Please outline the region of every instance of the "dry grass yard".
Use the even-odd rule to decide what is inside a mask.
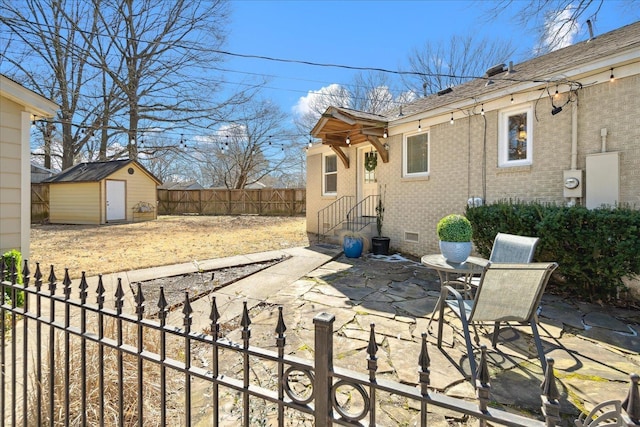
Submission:
[[[108,273],[201,260],[308,245],[309,241],[306,231],[305,217],[218,216],[162,216],[154,221],[106,225],[32,225],[30,263],[40,262],[41,266],[55,265],[56,276],[62,278],[65,266],[73,278],[78,278],[83,270],[90,276],[100,273]]]

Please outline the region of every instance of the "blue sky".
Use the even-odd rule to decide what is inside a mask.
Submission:
[[[508,11],[492,21],[485,16],[487,2],[470,1],[276,1],[238,0],[232,2],[232,15],[227,48],[230,52],[318,62],[390,69],[406,68],[407,58],[411,50],[429,41],[446,43],[454,35],[474,35],[493,39],[510,40],[519,47],[514,62],[518,62],[529,57],[536,43],[536,34],[530,30],[523,30]],[[272,76],[263,95],[276,101],[286,112],[290,112],[302,96],[313,90],[318,90],[333,83],[348,83],[356,72],[350,70],[281,63],[255,59],[229,58],[223,67],[234,70]],[[638,3],[622,0],[606,0],[594,24],[596,36],[640,19]],[[233,72],[227,74],[228,80],[238,81],[251,76]],[[586,39],[586,25],[582,25],[583,32],[576,37],[576,42]]]

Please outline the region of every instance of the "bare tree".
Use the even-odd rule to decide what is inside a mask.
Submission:
[[[449,87],[458,85],[468,80],[482,76],[489,67],[506,61],[514,54],[515,49],[510,42],[482,40],[471,36],[462,37],[452,36],[448,43],[434,43],[427,41],[423,46],[412,49],[408,58],[409,70],[421,75],[402,78],[408,90],[427,96]]]
[[[198,145],[197,149],[203,175],[208,179],[213,186],[222,186],[232,189],[241,189],[248,185],[255,183],[272,174],[278,175],[290,168],[300,159],[296,156],[291,155],[292,150],[302,150],[301,145],[292,143],[290,131],[284,127],[286,116],[278,106],[267,100],[255,100],[242,107],[243,114],[235,121],[222,126],[205,142]]]
[[[302,97],[298,105],[299,112],[294,118],[294,122],[299,133],[303,135],[308,134],[315,125],[324,111],[330,106],[348,108],[376,114],[380,114],[398,104],[412,100],[416,96],[411,92],[405,92],[401,93],[395,88],[396,82],[383,72],[357,73],[350,82],[344,85],[334,84],[324,87],[317,91],[310,91],[307,96]]]
[[[4,29],[11,40],[8,44],[13,48],[3,56],[2,64],[8,69],[1,72],[12,76],[26,86],[54,100],[61,106],[56,118],[48,122],[38,124],[42,133],[44,160],[45,167],[52,168],[52,153],[60,152],[61,158],[60,167],[65,168],[72,166],[74,161],[91,137],[91,133],[84,130],[94,128],[101,122],[99,106],[86,104],[83,95],[89,82],[96,76],[97,71],[87,66],[87,46],[94,42],[95,36],[94,32],[81,33],[79,28],[69,25],[70,21],[83,22],[86,28],[92,28],[95,24],[92,5],[84,2],[57,0],[24,0],[20,2],[3,1],[0,6],[0,28]],[[54,139],[59,139],[62,150],[53,150]]]
[[[639,17],[637,4],[634,0],[618,1],[614,2],[601,0],[581,0],[577,2],[570,0],[530,0],[526,1],[500,0],[489,8],[487,14],[490,21],[501,15],[509,14],[510,18],[519,24],[524,31],[535,31],[538,35],[538,43],[534,53],[538,55],[546,53],[571,44],[576,36],[587,33],[588,27],[584,25],[588,19],[593,26],[597,25],[598,17],[604,7],[619,7],[623,9],[629,9],[625,13]]]
[[[218,103],[212,102],[220,85],[218,80],[211,78],[210,68],[220,60],[219,50],[226,38],[225,28],[228,18],[228,3],[224,0],[195,1],[191,0],[112,0],[98,12],[101,25],[105,32],[105,43],[113,47],[113,55],[105,55],[103,49],[92,49],[92,56],[96,64],[119,89],[127,103],[123,116],[127,124],[117,124],[127,135],[127,150],[129,158],[138,159],[137,137],[144,124],[163,125],[167,130],[188,126],[209,126],[212,118],[221,118],[220,108],[235,101],[228,100]]]
[[[220,87],[223,82],[219,73],[211,69],[221,60],[219,49],[225,41],[229,6],[226,0],[25,0],[18,2],[2,1],[0,8],[0,23],[11,39],[12,48],[4,51],[2,72],[59,103],[61,108],[53,130],[50,125],[42,124],[44,146],[39,151],[46,154],[61,152],[61,168],[67,168],[78,160],[104,160],[126,156],[137,160],[140,150],[138,140],[143,129],[161,128],[167,131],[190,128],[192,132],[213,127],[254,93],[261,84],[247,86],[227,98],[222,98]],[[145,149],[147,155],[155,155],[156,151]],[[166,151],[169,147],[157,147]]]
[[[391,88],[393,83],[389,75],[381,72],[361,73],[356,74],[351,85],[351,108],[371,113],[380,113],[393,107],[394,100],[394,96]]]

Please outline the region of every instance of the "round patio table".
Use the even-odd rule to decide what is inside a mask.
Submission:
[[[448,285],[457,288],[462,288],[465,294],[469,295],[471,291],[471,279],[474,275],[481,274],[489,260],[483,258],[471,256],[463,263],[455,263],[448,261],[440,254],[431,254],[421,257],[421,263],[427,267],[436,271],[439,276],[441,287],[441,291],[436,305],[427,325],[428,330],[434,318],[435,314],[443,303],[444,287]],[[455,276],[452,280],[449,275]]]

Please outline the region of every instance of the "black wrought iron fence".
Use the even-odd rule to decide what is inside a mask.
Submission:
[[[59,425],[193,425],[200,423],[216,426],[234,420],[242,425],[396,425],[401,421],[387,417],[381,397],[401,411],[405,424],[426,426],[435,408],[442,408],[461,414],[469,424],[519,426],[554,426],[559,420],[559,397],[550,360],[541,396],[541,404],[544,420],[531,419],[489,407],[490,383],[484,350],[479,365],[476,401],[466,401],[434,392],[429,387],[429,359],[426,336],[422,335],[422,348],[416,364],[417,387],[383,379],[378,373],[375,325],[371,325],[364,374],[333,366],[333,315],[321,312],[314,317],[314,360],[307,360],[286,354],[286,327],[281,306],[273,330],[275,351],[251,345],[252,322],[246,302],[237,325],[222,324],[215,297],[211,299],[210,331],[192,331],[193,314],[187,292],[182,307],[182,327],[168,325],[168,306],[162,288],[159,295],[157,317],[152,319],[145,314],[146,302],[140,284],[135,291],[135,315],[124,313],[125,295],[121,280],[117,280],[112,308],[106,308],[107,296],[101,275],[97,281],[92,303],[89,297],[89,282],[84,274],[77,284],[78,299],[72,298],[73,288],[67,269],[60,284],[52,266],[45,280],[38,264],[32,278],[26,260],[23,271],[24,285],[18,285],[15,267],[1,277],[3,293],[0,360],[0,405],[2,425],[44,426]],[[632,417],[639,415],[638,379],[634,376],[626,407]],[[233,329],[239,330],[240,343],[233,342],[222,335]],[[24,306],[18,305],[20,291],[24,293]]]

